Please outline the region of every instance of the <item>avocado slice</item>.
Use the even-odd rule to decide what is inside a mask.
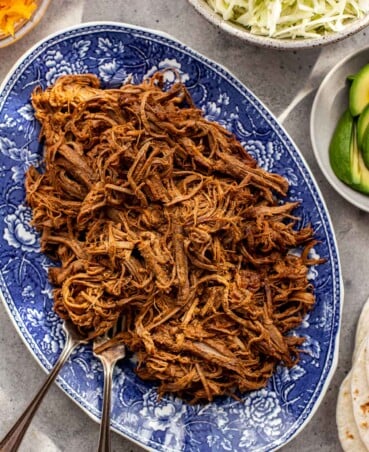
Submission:
[[[341,117],[333,134],[329,149],[330,164],[335,174],[341,181],[358,191],[369,194],[369,170],[366,166],[362,153],[358,147],[357,136],[357,125],[349,110],[346,110]],[[364,143],[367,137],[369,152],[369,126],[368,129],[368,135],[365,133]]]
[[[369,194],[369,171],[365,164],[361,155],[359,151],[358,158],[358,165],[360,177],[360,182],[356,184],[353,184],[352,187],[356,190],[366,194]]]
[[[361,145],[359,148],[361,151],[362,157],[365,164],[368,169],[369,167],[369,125],[365,130]]]
[[[364,109],[369,103],[369,63],[360,69],[358,73],[354,76],[349,92],[349,108],[351,113],[353,117],[360,115]]]
[[[368,128],[369,122],[369,103],[364,109],[360,115],[359,115],[357,123],[357,140],[358,146],[361,150],[363,145],[364,136]]]
[[[362,153],[357,144],[357,133],[355,123],[352,130],[351,151],[351,168],[352,182],[350,185],[356,190],[364,193],[369,195],[369,170],[366,165]]]
[[[357,179],[353,180],[351,168],[352,141],[354,125],[354,120],[349,110],[346,110],[341,117],[338,122],[330,143],[329,152],[329,156],[331,167],[336,176],[343,182],[349,185],[360,181]]]

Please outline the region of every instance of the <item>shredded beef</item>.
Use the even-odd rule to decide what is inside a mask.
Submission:
[[[159,73],[138,85],[127,83],[118,89],[102,89],[95,75],[73,75],[60,77],[54,85],[44,90],[37,88],[32,97],[35,114],[41,125],[41,138],[45,144],[44,171],[31,167],[26,176],[27,201],[33,210],[33,224],[41,233],[41,249],[61,264],[50,269],[49,277],[54,287],[55,310],[61,317],[70,319],[92,338],[103,334],[124,317],[126,326],[112,340],[124,342],[138,356],[137,373],[141,378],[158,382],[159,395],[172,392],[192,402],[213,400],[217,395],[231,395],[264,387],[279,362],[291,367],[299,360],[299,347],[304,339],[290,333],[313,307],[315,300],[312,286],[307,277],[308,266],[323,261],[309,258],[309,251],[315,244],[312,227],[297,228],[293,212],[298,203],[281,202],[289,187],[284,177],[264,171],[232,134],[219,124],[207,120],[193,102],[184,85],[179,82],[164,90],[164,74]],[[300,254],[290,251],[298,248],[302,250]]]

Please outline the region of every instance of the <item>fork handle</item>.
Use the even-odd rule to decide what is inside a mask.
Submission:
[[[0,452],[13,452],[17,451],[26,432],[31,422],[33,417],[42,401],[49,388],[73,350],[78,344],[79,342],[67,335],[66,342],[64,347],[59,357],[52,370],[48,376],[45,382],[26,409],[0,443]]]
[[[98,452],[110,452],[111,448],[110,421],[111,400],[111,396],[112,378],[115,362],[107,361],[101,354],[100,358],[103,365],[104,373],[103,405],[102,410],[102,417],[100,427],[100,431],[98,447]]]

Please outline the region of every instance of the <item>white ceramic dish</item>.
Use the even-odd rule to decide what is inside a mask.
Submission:
[[[341,31],[317,38],[307,39],[279,39],[255,35],[251,33],[245,28],[229,21],[226,21],[209,6],[206,0],[188,0],[195,8],[199,13],[203,15],[206,19],[217,27],[243,40],[248,43],[258,46],[282,50],[305,49],[322,46],[331,43],[337,42],[356,33],[369,25],[369,15],[355,21],[348,25]]]
[[[329,147],[330,141],[338,121],[343,112],[348,106],[348,89],[347,76],[354,74],[363,66],[369,62],[369,48],[364,48],[350,55],[333,67],[323,80],[316,94],[312,108],[310,122],[310,132],[312,145],[314,153],[321,170],[332,187],[343,197],[348,201],[357,207],[365,211],[369,212],[369,196],[363,194],[354,190],[339,180],[334,173],[329,162]]]

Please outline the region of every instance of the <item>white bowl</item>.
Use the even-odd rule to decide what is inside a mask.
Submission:
[[[304,39],[282,39],[266,37],[257,35],[250,32],[243,26],[225,20],[209,6],[206,0],[188,0],[195,8],[200,13],[210,22],[219,28],[251,44],[269,48],[274,48],[280,50],[305,49],[317,47],[331,43],[337,42],[356,33],[369,25],[369,14],[362,18],[354,21],[346,26],[342,31],[331,33],[318,38]]]
[[[310,122],[310,132],[312,145],[315,156],[321,170],[332,187],[343,197],[348,201],[357,207],[365,211],[369,212],[369,196],[356,191],[351,188],[339,180],[334,173],[329,162],[329,147],[332,136],[338,121],[343,112],[348,108],[348,90],[347,76],[354,74],[362,67],[369,62],[369,46],[347,56],[346,58],[333,67],[323,80],[316,94],[312,108]]]

